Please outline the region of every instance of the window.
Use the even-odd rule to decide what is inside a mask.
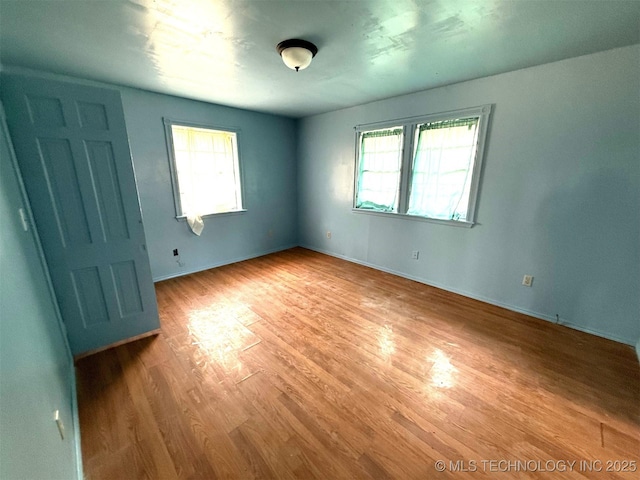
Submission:
[[[177,218],[194,215],[200,216],[238,211],[242,211],[242,202],[237,131],[176,123],[165,119],[165,125],[168,142]]]
[[[369,208],[384,211],[396,211],[398,204],[398,193],[402,159],[402,153],[403,130],[401,126],[388,129],[363,132],[360,139],[360,175],[358,180],[357,197],[356,204],[357,208]]]
[[[355,210],[400,214],[438,221],[454,222],[471,226],[473,222],[484,143],[491,106],[482,107],[415,118],[357,127],[357,161],[354,204]]]

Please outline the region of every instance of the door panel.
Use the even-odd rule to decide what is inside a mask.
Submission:
[[[43,125],[50,127],[64,127],[65,125],[64,116],[62,108],[62,104],[59,99],[55,98],[40,97],[36,95],[26,95],[27,106],[32,124],[40,126]]]
[[[142,311],[142,300],[135,263],[132,261],[113,263],[111,266],[111,272],[119,308],[119,313],[122,318],[137,314]]]
[[[78,303],[78,308],[85,329],[99,323],[105,323],[109,322],[109,316],[106,305],[106,301],[103,287],[97,267],[89,267],[70,271],[74,289],[74,294]]]
[[[76,103],[81,127],[96,130],[109,130],[109,124],[107,118],[107,114],[103,104],[80,101]]]
[[[95,194],[102,220],[101,227],[103,238],[108,241],[129,239],[129,235],[120,186],[117,174],[114,155],[110,143],[101,141],[87,141],[85,145],[86,153],[95,183]]]
[[[3,100],[6,106],[7,120],[51,274],[58,301],[67,329],[72,350],[76,354],[100,348],[159,328],[157,307],[147,252],[142,219],[120,97],[118,91],[14,75],[3,76]]]
[[[70,145],[68,139],[58,139],[36,138],[41,163],[42,173],[46,179],[49,198],[53,206],[61,244],[65,248],[69,245],[77,246],[83,244],[92,244],[86,213],[81,195],[77,173]]]

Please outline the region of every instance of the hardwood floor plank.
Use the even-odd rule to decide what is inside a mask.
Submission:
[[[391,480],[392,478],[385,470],[368,455],[364,452],[358,459],[358,463],[363,467],[366,472],[372,479],[377,480]]]
[[[243,426],[240,426],[230,432],[229,435],[239,451],[240,451],[249,465],[255,478],[261,479],[270,478],[277,478],[276,472],[272,471],[258,450],[244,432]]]
[[[548,478],[629,480],[638,472],[605,471],[608,461],[640,462],[640,370],[633,348],[305,249],[294,249],[161,282],[156,285],[162,333],[91,356],[77,362],[78,396],[83,458],[87,479],[199,479],[255,479],[419,479],[430,478],[539,479]],[[572,470],[526,469],[527,462],[536,462],[576,461]]]
[[[609,454],[610,458],[632,458],[640,453],[640,437],[627,434],[616,429],[605,423],[602,423],[602,443],[603,447]]]
[[[120,363],[123,367],[123,375],[127,385],[140,422],[141,438],[146,439],[149,447],[145,454],[153,458],[153,463],[157,466],[158,478],[173,479],[178,478],[177,473],[166,446],[162,438],[156,419],[153,415],[151,407],[143,386],[146,378],[141,362],[137,362],[130,357],[125,345],[115,349]],[[81,424],[81,429],[85,426],[85,431],[89,426]]]

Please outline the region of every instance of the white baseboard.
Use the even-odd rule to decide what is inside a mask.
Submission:
[[[251,254],[246,256],[238,257],[203,266],[199,266],[194,269],[156,277],[152,277],[154,283],[202,271],[247,260],[290,249],[298,246],[298,243],[282,246],[272,249]]]
[[[503,308],[512,311],[525,314],[529,316],[548,321],[552,323],[557,323],[556,317],[542,313],[526,309],[462,290],[457,289],[434,282],[427,281],[421,278],[410,275],[391,269],[367,262],[362,261],[311,246],[302,244],[300,246],[304,248],[375,269],[447,291]],[[560,325],[628,345],[633,346],[633,340],[622,338],[612,334],[587,327],[574,324],[561,319]],[[636,351],[640,360],[640,340],[636,346]]]

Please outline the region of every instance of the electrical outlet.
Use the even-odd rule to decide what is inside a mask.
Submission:
[[[331,239],[332,238],[332,234],[331,231],[327,231],[326,235],[327,239]]]
[[[411,258],[415,260],[418,260],[419,258],[419,251],[415,250],[417,251],[412,251],[412,256]]]
[[[527,287],[531,287],[532,286],[532,282],[534,277],[530,275],[524,275],[522,282],[522,285]]]
[[[177,248],[173,250],[173,256],[179,256],[178,250]]]

